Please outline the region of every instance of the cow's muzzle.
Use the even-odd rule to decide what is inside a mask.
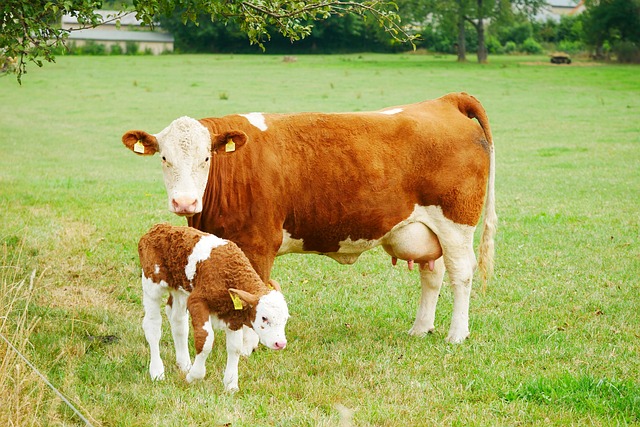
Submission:
[[[190,198],[184,197],[172,199],[171,203],[172,209],[174,213],[180,216],[191,216],[197,213],[197,199]]]

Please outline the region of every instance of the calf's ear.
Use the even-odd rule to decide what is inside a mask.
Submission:
[[[282,292],[281,287],[279,283],[272,279],[269,279],[269,283],[270,287],[276,290],[277,291]]]
[[[133,130],[123,134],[122,141],[124,145],[135,153],[141,155],[152,155],[159,151],[159,148],[156,137],[143,131],[137,130]]]
[[[212,152],[219,154],[231,154],[246,143],[248,139],[247,135],[241,131],[229,131],[218,134],[212,135]]]
[[[240,309],[237,304],[239,300],[242,305],[242,309],[248,306],[251,307],[256,306],[258,302],[258,297],[248,292],[241,290],[233,288],[229,288],[228,290],[230,294],[231,299],[236,309]]]

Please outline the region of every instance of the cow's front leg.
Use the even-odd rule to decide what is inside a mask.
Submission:
[[[172,304],[166,306],[166,313],[170,323],[175,348],[176,360],[178,366],[182,372],[186,373],[191,369],[191,364],[188,347],[188,339],[189,327],[188,322],[187,299],[188,295],[181,291],[176,291],[172,293]]]
[[[206,371],[205,363],[208,356],[212,349],[214,338],[214,332],[211,324],[209,311],[206,301],[189,298],[188,303],[188,309],[191,315],[194,338],[194,342],[196,351],[196,356],[192,365],[186,377],[188,383],[204,378]]]
[[[435,261],[433,271],[426,267],[420,269],[421,287],[422,289],[418,307],[415,321],[412,328],[409,330],[409,334],[415,336],[422,336],[433,331],[434,327],[436,308],[443,280],[445,269],[443,258],[441,257]]]
[[[235,392],[239,390],[238,383],[238,370],[239,358],[241,354],[243,345],[243,333],[242,329],[235,331],[227,329],[226,334],[227,360],[223,381],[226,392]]]
[[[155,283],[150,279],[148,279],[142,274],[143,304],[145,314],[142,323],[143,330],[150,349],[150,356],[149,373],[152,380],[164,380],[164,366],[160,356],[159,344],[162,333],[161,331],[162,319],[160,307],[166,295],[166,290],[160,285]]]

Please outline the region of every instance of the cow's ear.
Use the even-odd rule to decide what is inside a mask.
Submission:
[[[247,306],[252,307],[256,306],[258,302],[258,297],[248,292],[238,289],[230,288],[228,290],[231,299],[236,310],[241,310]]]
[[[133,130],[123,134],[122,141],[124,145],[135,153],[141,155],[152,155],[159,151],[159,148],[156,137],[143,131],[137,130]]]
[[[231,131],[218,134],[212,136],[212,152],[220,154],[226,154],[235,152],[239,148],[243,146],[247,141],[247,136],[244,132],[240,131]]]

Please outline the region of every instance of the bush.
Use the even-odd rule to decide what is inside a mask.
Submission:
[[[486,47],[489,54],[500,54],[505,53],[505,49],[504,48],[496,37],[491,36],[487,38],[486,43]]]
[[[580,52],[584,50],[584,46],[582,42],[578,41],[569,41],[565,40],[560,42],[557,46],[557,50],[568,53],[573,54]]]
[[[86,55],[106,55],[106,47],[93,41],[87,41],[85,45],[77,49],[79,54]]]
[[[533,38],[529,37],[523,43],[521,47],[522,51],[528,54],[538,54],[543,52],[542,46],[536,41]]]
[[[640,63],[640,47],[633,42],[629,41],[620,41],[614,45],[613,50],[617,57],[618,62],[625,63]]]
[[[131,41],[127,41],[126,44],[126,54],[129,55],[135,55],[137,54],[139,50],[139,46],[138,43]]]
[[[121,46],[119,44],[115,44],[111,46],[110,50],[110,54],[113,55],[121,55],[123,54],[123,50]]]
[[[513,53],[517,50],[517,46],[516,43],[512,41],[509,41],[505,43],[504,50],[505,53]]]

